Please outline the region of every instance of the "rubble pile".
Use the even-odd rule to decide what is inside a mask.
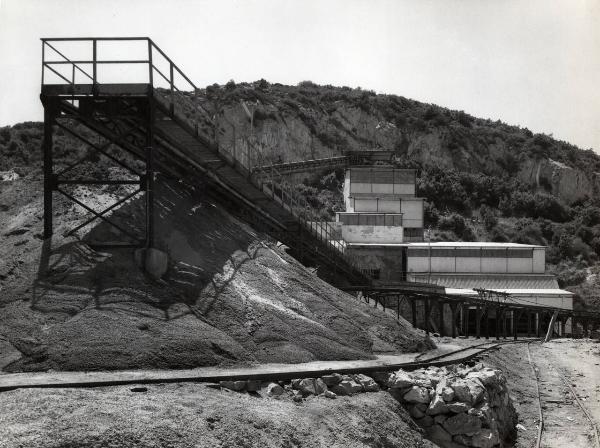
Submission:
[[[399,371],[391,375],[388,381],[389,392],[404,405],[416,422],[425,430],[428,437],[440,446],[456,448],[467,447],[493,448],[507,445],[516,438],[517,415],[506,386],[506,380],[501,371],[487,368],[480,363],[471,368],[461,364],[448,367],[430,367],[411,372]]]
[[[299,403],[310,397],[321,396],[334,399],[340,396],[350,396],[360,393],[386,390],[401,403],[415,421],[424,431],[428,438],[443,448],[461,448],[465,447],[492,448],[510,446],[516,437],[517,414],[509,395],[505,378],[501,371],[488,368],[480,364],[470,367],[460,364],[446,367],[430,367],[409,372],[401,370],[394,373],[378,372],[370,376],[362,374],[345,375],[333,373],[316,378],[300,378],[289,381],[263,382],[255,380],[239,381],[221,381],[221,388],[241,392],[255,393],[267,397],[289,398]]]

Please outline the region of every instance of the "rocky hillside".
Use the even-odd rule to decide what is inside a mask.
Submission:
[[[236,155],[261,154],[260,162],[288,162],[339,155],[348,150],[390,150],[394,154],[390,161],[400,167],[415,167],[418,171],[418,194],[426,199],[426,225],[431,228],[432,240],[480,240],[509,241],[546,245],[550,270],[559,274],[560,285],[578,293],[584,304],[600,304],[598,259],[600,255],[600,157],[591,150],[583,150],[543,134],[534,134],[525,128],[473,117],[462,111],[455,111],[393,95],[378,95],[373,92],[345,87],[318,86],[308,80],[292,87],[261,80],[253,83],[214,85],[180,98],[180,110],[216,139],[222,149]],[[26,123],[0,130],[0,169],[27,172],[40,166],[41,127],[39,123]],[[322,214],[323,219],[330,219],[335,211],[343,209],[340,187],[343,180],[343,171],[313,173],[297,187]],[[77,145],[67,144],[64,136],[58,134],[56,150],[65,156],[86,155],[93,161],[94,155]]]
[[[432,240],[450,239],[508,241],[547,245],[550,270],[559,274],[560,285],[578,293],[582,306],[600,303],[597,287],[600,240],[600,157],[591,150],[583,150],[545,134],[534,134],[528,129],[471,116],[462,111],[456,111],[394,95],[378,95],[373,92],[345,87],[320,86],[308,81],[292,87],[261,80],[253,83],[217,85],[210,86],[181,103],[190,119],[201,121],[210,116],[215,124],[206,127],[227,151],[237,154],[259,152],[270,162],[287,162],[333,156],[356,150],[389,150],[394,154],[390,161],[400,167],[412,167],[418,169],[418,194],[426,199],[426,224],[432,228]],[[297,187],[315,206],[322,209],[324,218],[343,208],[340,190],[343,172],[316,172]]]

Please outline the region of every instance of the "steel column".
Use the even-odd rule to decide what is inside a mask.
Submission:
[[[51,108],[48,104],[44,104],[44,136],[43,140],[44,182],[44,239],[51,238],[53,231],[53,192],[55,185],[53,171],[53,134],[54,114]]]
[[[477,305],[476,310],[476,338],[479,339],[481,335],[481,306],[479,305]]]
[[[413,298],[409,299],[411,303],[411,312],[412,324],[413,328],[416,328],[417,326],[417,315],[416,298]]]
[[[439,321],[439,332],[440,336],[445,336],[444,327],[444,305],[443,301],[439,300],[438,301]]]
[[[150,248],[154,247],[154,176],[153,156],[154,124],[154,106],[151,100],[148,105],[147,118],[146,146],[145,153],[146,162],[145,185],[146,192],[145,193],[146,204],[145,202],[146,212],[146,248]]]

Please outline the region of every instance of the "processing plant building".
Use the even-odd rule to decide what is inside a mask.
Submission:
[[[372,277],[374,284],[390,286],[404,282],[429,283],[444,287],[447,295],[470,296],[478,294],[477,290],[483,289],[501,293],[515,303],[529,304],[569,310],[573,308],[573,293],[559,289],[555,276],[546,273],[544,246],[509,243],[483,242],[424,242],[424,216],[423,199],[416,196],[416,171],[380,166],[347,168],[344,187],[344,195],[346,211],[337,213],[336,221],[348,255],[354,258],[363,271]]]

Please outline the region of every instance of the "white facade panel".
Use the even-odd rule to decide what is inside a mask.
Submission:
[[[402,227],[382,226],[343,225],[342,228],[342,236],[345,241],[349,243],[379,243],[383,244],[390,243],[402,243],[403,231]]]
[[[371,183],[372,192],[375,193],[389,194],[393,194],[393,184],[383,184],[373,183],[372,185]]]
[[[416,193],[416,189],[415,184],[394,184],[393,187],[393,193],[396,194],[407,195],[414,196]]]
[[[378,212],[385,213],[400,213],[401,209],[401,205],[400,200],[386,200],[380,199],[378,202]]]
[[[429,272],[429,257],[407,257],[407,272]]]
[[[533,253],[533,273],[545,273],[545,248],[534,248]]]
[[[533,273],[533,258],[510,258],[507,260],[508,270],[509,273]]]
[[[455,272],[455,257],[431,257],[431,272]]]
[[[401,204],[401,211],[403,214],[403,223],[404,227],[423,228],[423,200],[414,200],[402,199]]]
[[[356,198],[354,201],[354,212],[377,212],[377,201],[370,199],[363,199]]]
[[[350,193],[371,193],[372,191],[372,184],[370,183],[357,183],[351,182],[350,185]]]
[[[478,257],[456,257],[456,272],[469,273],[479,273],[481,268],[481,259]]]
[[[481,272],[486,273],[506,273],[507,266],[506,265],[506,258],[487,257],[483,257],[479,260],[481,260]]]

